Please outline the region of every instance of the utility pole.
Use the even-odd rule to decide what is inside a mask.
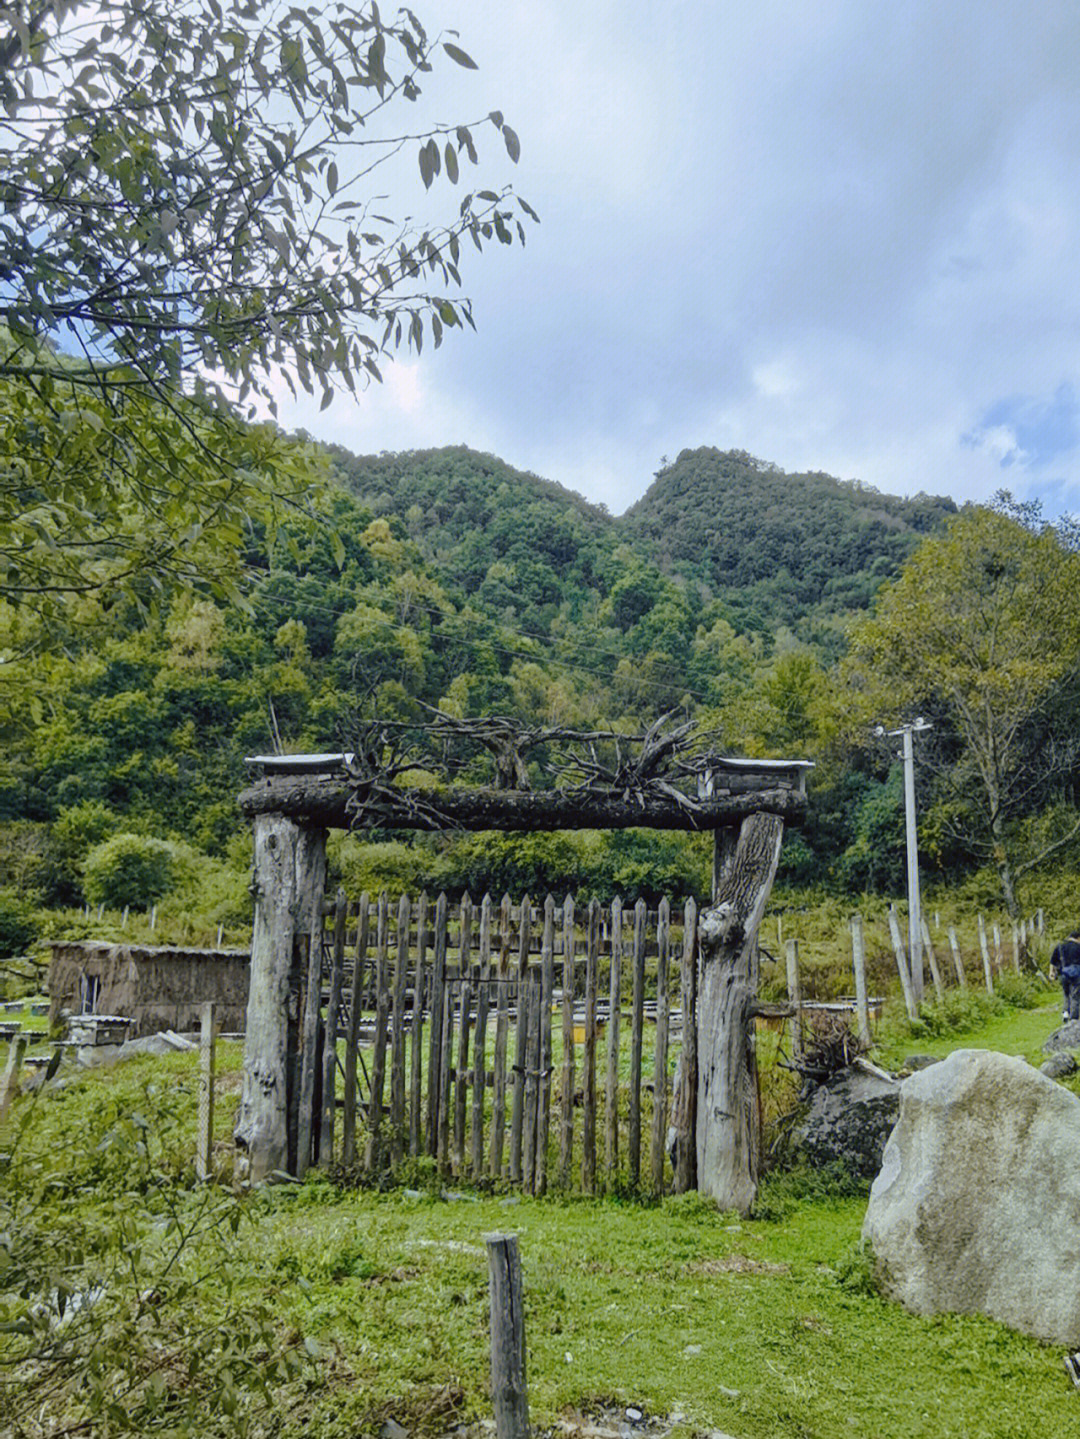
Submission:
[[[900,755],[904,764],[904,782],[908,901],[909,967],[915,1004],[921,1004],[924,985],[920,893],[915,803],[913,735],[933,728],[921,716],[913,722],[907,723],[892,731],[887,731],[880,724],[874,731],[878,737],[902,737],[902,748]]]

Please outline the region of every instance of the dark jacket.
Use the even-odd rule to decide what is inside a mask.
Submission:
[[[1070,938],[1057,945],[1052,953],[1050,962],[1052,967],[1063,976],[1071,979],[1080,977],[1080,941]]]

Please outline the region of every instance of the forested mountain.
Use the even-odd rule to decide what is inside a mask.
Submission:
[[[865,608],[884,579],[893,577],[919,540],[938,529],[957,508],[951,499],[920,495],[907,500],[820,473],[789,474],[742,451],[687,450],[659,472],[646,494],[619,518],[551,482],[517,471],[494,457],[459,447],[361,458],[337,450],[334,457],[347,484],[373,513],[401,515],[428,560],[481,601],[542,626],[549,606],[613,583],[613,553],[620,544],[692,593],[694,603],[720,598],[737,628],[770,636],[782,625],[819,641],[836,616]]]
[[[837,662],[882,580],[908,573],[912,552],[955,530],[954,547],[984,543],[977,512],[924,496],[904,501],[821,475],[791,476],[740,452],[684,451],[625,516],[615,517],[559,486],[462,447],[372,457],[331,453],[332,481],[309,518],[297,513],[272,532],[253,522],[236,553],[237,570],[248,575],[248,604],[167,593],[146,612],[123,596],[86,596],[64,632],[39,633],[19,611],[0,608],[0,647],[7,684],[0,692],[0,882],[54,904],[86,894],[92,856],[123,831],[175,845],[190,874],[208,857],[240,877],[247,839],[233,798],[245,782],[245,754],[349,747],[365,715],[414,721],[435,707],[457,716],[503,714],[542,724],[639,729],[670,709],[696,718],[728,753],[812,758],[816,763],[808,823],[786,841],[780,874],[793,883],[894,890],[903,882],[903,812],[889,748],[866,747],[873,720],[893,721],[888,676],[875,674],[875,714],[851,729],[856,706]],[[337,858],[355,885],[443,885],[452,890],[575,888],[581,894],[700,889],[708,857],[696,839],[626,834],[533,836],[347,843]],[[925,862],[955,873],[980,862],[967,804],[935,779]],[[1073,757],[1054,741],[1061,764],[1037,792],[1056,836],[1072,814]],[[1001,513],[988,574],[1007,575],[1039,517]],[[935,738],[950,779],[963,785],[967,750],[933,693],[915,702],[936,720]],[[555,782],[540,751],[529,762],[534,788]]]
[[[619,524],[626,539],[645,543],[659,565],[697,577],[748,626],[772,631],[779,623],[793,626],[811,610],[819,616],[866,607],[883,580],[893,577],[918,542],[957,510],[953,500],[921,494],[909,499],[886,495],[857,482],[844,482],[822,473],[789,474],[742,451],[721,451],[709,447],[682,451],[675,462],[661,469],[646,494],[629,509]]]

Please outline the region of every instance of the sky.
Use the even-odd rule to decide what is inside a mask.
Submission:
[[[843,0],[418,0],[414,7],[429,33],[455,29],[479,71],[448,65],[429,77],[423,111],[454,123],[500,109],[521,139],[521,162],[512,166],[494,133],[480,134],[479,189],[511,182],[540,215],[524,248],[495,246],[462,266],[477,327],[386,366],[385,382],[320,414],[317,401],[281,405],[280,422],[365,453],[463,443],[558,482],[621,514],[684,447],[739,448],[790,471],[823,471],[895,494],[930,493],[981,501],[1001,488],[1042,501],[1048,515],[1080,508],[1080,21],[1074,0],[1019,6],[1012,0],[895,0],[890,6]],[[390,177],[392,203],[424,220],[447,216],[459,198],[443,178],[426,194],[414,164]]]

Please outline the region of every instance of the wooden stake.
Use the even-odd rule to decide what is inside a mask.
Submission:
[[[574,1125],[575,1049],[573,1026],[573,1009],[575,974],[574,958],[575,954],[574,905],[572,897],[567,896],[564,902],[563,917],[563,978],[562,1023],[563,1063],[561,1086],[561,1120],[559,1162],[559,1183],[564,1188],[569,1186],[572,1160]]]
[[[589,904],[586,955],[585,1008],[585,1031],[583,1061],[583,1143],[581,1177],[583,1190],[587,1194],[595,1193],[596,1159],[596,1053],[597,1001],[600,934],[600,902],[594,898]]]
[[[963,964],[955,928],[951,926],[948,929],[948,936],[958,983],[962,989],[966,989],[967,985],[966,973]]]
[[[787,940],[785,946],[788,996],[794,1012],[791,1022],[791,1043],[792,1063],[797,1066],[802,1062],[804,1053],[802,1028],[801,989],[798,961],[798,940],[793,938]]]
[[[856,1001],[858,1037],[863,1046],[869,1048],[872,1043],[868,1009],[863,921],[861,914],[853,914],[850,921]]]
[[[550,1129],[553,1059],[552,1032],[552,1014],[554,983],[554,925],[555,903],[550,893],[545,900],[541,958],[540,1041],[537,1112],[536,1161],[534,1187],[537,1194],[543,1195],[547,1189],[548,1147]]]
[[[924,951],[928,961],[935,990],[936,997],[939,1004],[944,1001],[945,994],[943,981],[938,964],[936,955],[925,916],[920,916],[920,925]]]
[[[331,1165],[333,1157],[333,1145],[336,1109],[337,1047],[338,1020],[343,983],[345,938],[347,918],[347,902],[344,890],[340,886],[336,894],[334,913],[335,920],[329,991],[322,1054],[322,1083],[319,1152],[319,1165],[324,1168]]]
[[[510,1182],[521,1182],[523,1175],[523,1134],[528,1071],[530,1067],[527,1055],[531,1035],[530,1016],[525,1009],[530,992],[529,958],[531,945],[532,906],[529,896],[525,895],[522,899],[520,910],[516,992],[517,1013],[514,1061],[514,1079],[511,1108]],[[531,1067],[535,1071],[537,1061],[534,1055]],[[535,1081],[530,1094],[535,1100]],[[535,1113],[534,1115],[533,1144],[535,1144]]]
[[[985,924],[981,913],[976,916],[980,946],[983,962],[985,983],[988,994],[993,994],[993,985],[991,964]]]
[[[419,896],[417,920],[417,943],[413,982],[413,1003],[411,1023],[409,1128],[409,1156],[418,1156],[422,1151],[423,1126],[422,1113],[423,1022],[425,1009],[425,980],[427,972],[427,952],[430,939],[428,921],[428,897],[426,891]]]
[[[895,909],[891,904],[888,910],[888,921],[908,1018],[914,1023],[918,1020],[918,1010],[915,1001],[903,942]]]
[[[497,1439],[529,1439],[530,1432],[526,1380],[526,1359],[521,1271],[517,1235],[494,1233],[485,1236],[488,1259],[491,1337],[491,1387]]]
[[[645,945],[647,911],[644,900],[640,899],[635,904],[633,955],[633,981],[628,1144],[631,1182],[636,1186],[640,1182],[641,1138],[641,1082],[644,1011]]]
[[[678,1069],[678,1088],[673,1097],[671,1121],[676,1141],[674,1188],[676,1193],[686,1193],[694,1188],[696,1180],[696,1131],[695,1118],[697,1091],[697,1033],[696,1002],[697,980],[697,904],[691,897],[684,905],[683,926],[683,943],[680,967],[680,1005],[682,1018],[681,1051]]]
[[[474,1044],[471,1137],[471,1162],[473,1179],[480,1179],[484,1169],[484,1122],[486,1091],[486,1034],[489,998],[491,922],[492,902],[489,894],[485,894],[481,906],[479,965],[477,992],[477,1012]]]
[[[196,1173],[199,1180],[206,1183],[213,1175],[212,1159],[214,1103],[216,1013],[215,1004],[211,1001],[203,1004],[200,1013],[200,1063],[198,1087],[198,1116],[196,1166]]]
[[[622,900],[616,895],[611,905],[611,952],[609,982],[609,1000],[605,1097],[605,1174],[609,1186],[614,1182],[618,1167],[618,1072],[621,1008],[622,912]]]
[[[445,1028],[446,956],[447,901],[445,893],[440,893],[436,904],[434,950],[430,1005],[431,1021],[429,1045],[427,1118],[427,1153],[432,1156],[439,1156],[440,1113],[443,1093],[443,1050],[448,1041]]]
[[[658,910],[657,941],[658,950],[657,967],[657,1002],[651,1155],[651,1182],[653,1195],[660,1196],[664,1190],[665,1146],[668,1116],[668,1077],[667,1070],[669,1015],[668,985],[670,908],[667,897],[661,900]]]
[[[347,1023],[344,1068],[343,1143],[343,1164],[349,1169],[356,1163],[357,1061],[358,1055],[359,1025],[363,999],[363,979],[369,935],[369,896],[365,891],[360,897],[357,921],[357,936]]]
[[[8,1058],[0,1085],[0,1124],[5,1119],[18,1090],[19,1076],[28,1041],[24,1034],[17,1034],[10,1043]]]

